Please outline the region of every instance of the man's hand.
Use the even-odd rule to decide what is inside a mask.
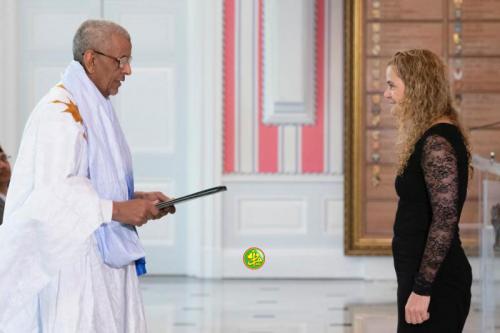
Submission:
[[[428,309],[430,301],[430,296],[425,296],[419,295],[413,292],[409,296],[407,303],[405,307],[405,319],[407,323],[412,324],[420,324],[429,319]]]
[[[113,202],[113,210],[112,219],[123,223],[132,225],[137,226],[141,226],[146,223],[148,220],[161,218],[169,212],[161,212],[155,207],[155,203],[153,201],[141,199],[134,199],[126,201],[118,202]]]
[[[156,204],[163,201],[168,201],[172,199],[161,192],[135,192],[134,194],[134,198],[137,199],[143,199],[151,201],[155,204]],[[177,211],[176,210],[174,206],[170,206],[160,210],[160,214],[158,218],[160,218],[168,214],[168,213],[173,214]]]

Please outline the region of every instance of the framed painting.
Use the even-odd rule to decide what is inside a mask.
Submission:
[[[494,41],[500,40],[500,2],[473,0],[423,0],[416,2],[411,0],[344,0],[345,47],[344,51],[345,127],[344,153],[345,161],[345,254],[350,255],[389,255],[391,251],[392,229],[398,199],[394,188],[397,132],[395,119],[391,116],[390,105],[384,101],[385,73],[387,62],[396,51],[414,48],[426,48],[441,56],[448,66],[455,104],[469,130],[473,153],[482,156],[488,156],[493,152],[500,157],[500,128],[499,124],[500,86],[500,44]],[[468,198],[463,210],[460,225],[461,237],[469,252],[477,246],[478,236],[479,188],[478,177],[472,177],[469,182]]]

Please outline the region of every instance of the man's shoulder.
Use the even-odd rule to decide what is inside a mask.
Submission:
[[[35,108],[34,113],[38,114],[39,117],[54,120],[60,119],[61,120],[69,120],[83,125],[83,121],[78,108],[70,92],[60,83],[50,89],[50,91],[46,94]]]

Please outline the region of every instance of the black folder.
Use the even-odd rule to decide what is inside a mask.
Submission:
[[[172,206],[179,203],[190,200],[217,193],[222,192],[227,190],[227,186],[216,186],[218,187],[214,187],[197,192],[184,196],[180,197],[167,201],[160,202],[156,204],[156,208],[161,209],[168,208],[166,207]]]

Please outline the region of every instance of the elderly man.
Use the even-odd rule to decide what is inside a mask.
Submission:
[[[4,207],[7,191],[9,185],[11,174],[11,168],[8,160],[9,156],[5,153],[2,147],[0,145],[0,225],[2,224],[3,220]]]
[[[144,251],[139,241],[135,227],[174,211],[159,211],[155,206],[156,201],[169,199],[161,193],[134,192],[131,155],[109,98],[117,93],[126,76],[131,74],[131,39],[125,28],[108,21],[90,20],[84,22],[76,32],[73,42],[73,60],[67,68],[60,83],[53,87],[34,109],[27,123],[14,169],[6,203],[4,224],[0,229],[0,332],[62,332],[66,333],[101,332],[105,333],[146,332],[146,327],[137,276],[145,273]]]

